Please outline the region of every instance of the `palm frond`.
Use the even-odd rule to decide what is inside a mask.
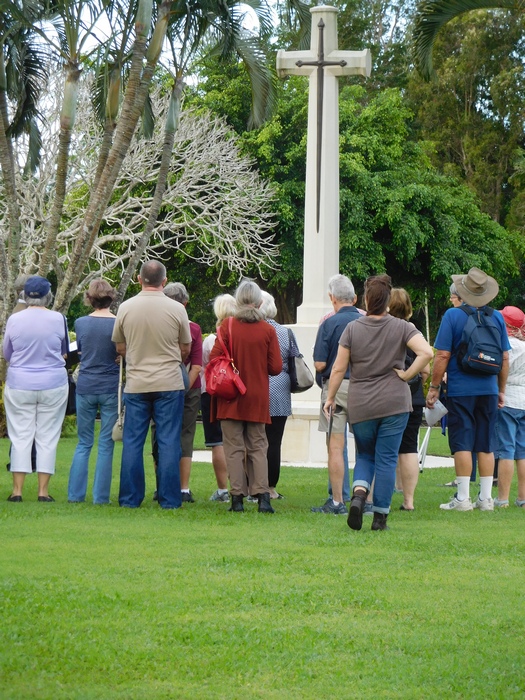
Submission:
[[[422,0],[416,10],[413,34],[413,51],[416,68],[425,79],[431,79],[433,72],[432,51],[438,32],[446,23],[467,12],[483,9],[504,9],[524,12],[525,8],[525,0]]]
[[[236,45],[236,52],[243,62],[250,80],[252,96],[252,108],[248,128],[256,128],[261,126],[271,113],[274,105],[276,96],[275,77],[270,70],[257,42],[250,38],[239,40]]]
[[[28,151],[26,163],[24,167],[24,174],[28,176],[36,171],[40,163],[42,150],[42,138],[36,119],[32,119],[29,123],[28,128],[29,137],[28,144]]]
[[[39,44],[31,41],[31,35],[27,32],[22,32],[17,35],[17,40],[7,45],[5,70],[8,96],[15,104],[14,113],[8,132],[11,137],[18,137],[29,128],[30,123],[36,115],[38,102],[42,89],[47,80],[47,67],[49,63],[49,56],[46,50]]]
[[[141,119],[141,136],[147,139],[151,139],[153,135],[155,124],[155,116],[153,108],[153,104],[151,99],[151,95],[148,95],[145,102],[143,111]]]

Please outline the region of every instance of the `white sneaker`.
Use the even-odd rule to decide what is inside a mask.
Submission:
[[[440,509],[445,510],[470,511],[473,510],[473,505],[470,498],[460,501],[455,497],[449,502],[440,505]]]
[[[474,504],[474,508],[478,509],[481,511],[494,511],[494,500],[491,498],[489,498],[482,500],[478,497]]]

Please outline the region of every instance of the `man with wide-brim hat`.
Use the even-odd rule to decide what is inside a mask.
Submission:
[[[467,275],[452,275],[452,279],[457,291],[458,296],[467,304],[475,308],[479,308],[488,304],[496,297],[499,291],[499,286],[497,282],[494,278],[489,276],[477,267],[472,267],[469,271]]]
[[[504,320],[501,314],[487,306],[498,294],[499,286],[496,280],[474,266],[467,274],[452,275],[452,280],[463,304],[456,308],[449,308],[444,315],[434,345],[436,351],[430,387],[427,396],[427,407],[432,408],[438,398],[443,377],[447,372],[447,396],[449,445],[454,457],[456,473],[457,493],[451,501],[439,507],[443,510],[469,511],[476,508],[482,511],[492,511],[494,507],[492,492],[497,415],[499,410],[504,404],[504,395],[508,372],[510,346]],[[470,310],[478,309],[484,315],[489,315],[500,333],[501,348],[503,352],[503,364],[499,374],[471,374],[462,370],[457,361],[457,353]],[[480,492],[475,504],[471,502],[469,490],[473,453],[477,453],[480,478]]]

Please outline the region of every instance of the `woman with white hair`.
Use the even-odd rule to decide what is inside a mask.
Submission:
[[[219,418],[221,424],[232,499],[231,510],[235,512],[243,512],[243,498],[248,495],[246,482],[245,465],[249,484],[250,495],[258,497],[258,512],[273,513],[269,495],[267,456],[268,443],[264,426],[270,422],[269,399],[269,375],[278,375],[282,369],[280,349],[275,330],[265,321],[260,309],[262,302],[261,290],[256,283],[250,280],[245,280],[240,283],[235,295],[237,307],[233,319],[225,319],[219,329],[225,346],[230,349],[230,353],[246,387],[246,393],[230,401],[217,396],[212,403],[212,420]],[[223,353],[220,342],[217,338],[210,355],[210,361]]]
[[[54,499],[48,493],[49,480],[55,469],[56,451],[68,398],[68,381],[64,358],[68,351],[67,325],[64,315],[46,308],[53,300],[50,282],[41,276],[30,276],[25,284],[22,296],[27,305],[27,309],[10,317],[7,322],[3,345],[4,356],[9,364],[4,395],[4,400],[8,432],[11,443],[11,471],[13,478],[13,491],[7,500],[20,503],[26,474],[31,473],[31,451],[34,440],[36,447],[36,470],[38,474],[38,501],[51,503]]]
[[[228,477],[226,461],[223,444],[223,439],[220,422],[216,421],[212,422],[210,418],[211,396],[206,390],[205,369],[209,362],[210,354],[216,339],[216,334],[210,333],[203,342],[202,352],[201,387],[201,411],[205,443],[206,447],[211,448],[212,454],[212,464],[216,478],[217,488],[211,496],[210,501],[229,502]],[[235,298],[230,294],[221,294],[214,299],[213,309],[217,320],[216,327],[220,326],[223,320],[234,315],[236,308]]]
[[[291,331],[279,324],[274,319],[277,313],[274,297],[266,291],[262,291],[263,302],[260,309],[269,324],[275,329],[280,349],[282,361],[282,370],[278,375],[269,377],[270,406],[270,413],[271,423],[266,425],[266,433],[268,441],[267,459],[268,463],[268,480],[270,491],[270,499],[284,498],[276,489],[280,475],[282,441],[287,418],[292,412],[291,400],[290,379],[288,371],[288,362],[292,352],[290,337]],[[295,346],[297,344],[294,336]]]

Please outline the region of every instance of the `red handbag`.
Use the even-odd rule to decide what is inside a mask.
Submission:
[[[224,343],[219,328],[217,331],[217,337],[224,353],[216,357],[211,360],[206,367],[205,372],[206,391],[211,395],[214,395],[229,401],[235,399],[239,394],[244,395],[246,392],[246,386],[242,380],[231,356],[230,352]],[[230,316],[228,325],[230,341],[231,347],[232,327],[232,319]]]

